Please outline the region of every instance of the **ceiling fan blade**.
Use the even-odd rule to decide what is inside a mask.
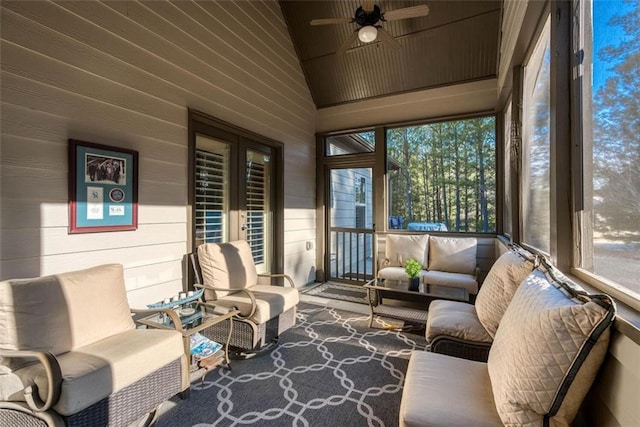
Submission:
[[[336,53],[337,57],[341,56],[345,53],[358,37],[358,32],[356,31],[355,30],[347,40],[345,40]]]
[[[378,35],[380,39],[381,42],[389,46],[396,48],[400,48],[401,46],[399,42],[389,33],[383,28],[382,27],[378,27]]]
[[[389,21],[394,20],[424,16],[426,16],[429,12],[429,7],[426,5],[419,5],[417,6],[409,7],[390,11],[383,13],[383,20]]]
[[[370,12],[374,10],[375,2],[375,0],[363,0],[362,5],[363,10],[367,12]]]
[[[310,25],[314,26],[319,25],[335,24],[346,23],[351,23],[353,20],[353,18],[339,17],[341,18],[330,18],[314,19],[310,21]]]

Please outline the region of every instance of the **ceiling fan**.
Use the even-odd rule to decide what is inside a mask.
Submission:
[[[427,5],[420,5],[383,12],[379,6],[375,4],[375,0],[364,0],[361,6],[356,9],[353,18],[345,17],[314,19],[309,23],[313,26],[330,24],[351,23],[357,23],[358,27],[352,34],[340,47],[336,53],[337,56],[344,54],[357,38],[364,43],[370,43],[379,38],[381,42],[394,47],[400,46],[393,36],[382,27],[382,23],[388,21],[425,16],[429,13],[429,9]]]

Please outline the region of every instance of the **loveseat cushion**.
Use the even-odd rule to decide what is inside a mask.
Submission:
[[[478,283],[473,275],[462,273],[456,273],[441,271],[429,270],[423,275],[426,282],[433,285],[465,288],[470,294],[475,295],[478,291]]]
[[[299,292],[296,288],[267,285],[257,285],[250,288],[256,299],[256,309],[253,315],[249,319],[253,321],[257,324],[262,324],[288,310],[295,307],[299,301]],[[252,303],[248,295],[242,291],[236,293],[227,295],[214,301],[213,304],[228,308],[237,307],[244,316],[251,312]]]
[[[429,234],[386,234],[385,252],[386,260],[382,263],[381,267],[389,266],[404,267],[407,260],[411,258],[415,259],[422,264],[423,269],[427,269],[429,258]]]
[[[59,414],[70,415],[78,412],[141,379],[171,362],[184,357],[184,350],[181,333],[174,331],[147,329],[133,329],[104,339],[94,343],[57,356],[61,369],[63,379],[60,398],[54,408]],[[24,387],[36,383],[41,397],[45,399],[48,388],[46,375],[41,365],[36,363],[22,368],[11,374],[20,379]],[[21,390],[15,390],[14,398],[22,399]]]
[[[542,425],[546,418],[553,425],[570,425],[585,395],[589,389],[606,354],[615,308],[611,299],[604,295],[592,296],[572,290],[558,271],[547,265],[544,271],[537,267],[518,288],[502,319],[489,354],[488,367],[495,401],[500,418],[505,425]]]
[[[107,264],[83,270],[29,279],[14,279],[0,282],[0,348],[10,350],[28,350],[49,351],[55,354],[59,354],[80,348],[94,342],[135,328],[131,315],[127,299],[122,264]]]
[[[486,363],[472,361],[425,351],[414,351],[411,356],[407,371],[400,409],[399,427],[411,427],[486,426],[500,426],[501,422],[495,407]]]
[[[534,256],[521,248],[513,247],[500,256],[492,266],[479,291],[476,300],[477,317],[489,334],[493,337],[504,314],[517,288],[525,278],[530,274],[534,267]]]
[[[244,240],[218,244],[203,244],[198,247],[198,260],[204,284],[210,286],[221,289],[214,291],[205,289],[205,300],[209,301],[230,294],[223,289],[229,289],[230,291],[249,288],[255,285],[258,279],[257,272],[249,244]]]
[[[432,236],[429,241],[429,270],[435,270],[456,273],[474,274],[477,263],[476,257],[477,249],[477,239],[470,237],[444,237]]]
[[[377,274],[378,278],[394,280],[407,281],[408,277],[404,267],[399,267],[392,266],[388,267],[385,267],[379,270]],[[426,270],[420,270],[420,276],[421,278],[425,276],[427,272]]]
[[[487,332],[478,319],[474,305],[461,302],[441,300],[433,300],[429,306],[426,330],[426,338],[427,342],[432,342],[436,337],[444,335],[467,341],[482,343],[490,343],[494,340]]]

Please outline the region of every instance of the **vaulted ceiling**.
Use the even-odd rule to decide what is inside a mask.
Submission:
[[[329,1],[280,1],[281,8],[317,109],[366,99],[496,77],[498,60],[502,0],[425,0],[421,1],[385,0],[375,1],[383,12],[424,4],[430,8],[427,16],[383,22],[381,26],[397,40],[399,48],[377,41],[365,44],[356,39],[343,55],[336,54],[340,47],[358,28],[356,22],[314,26],[309,25],[312,19],[325,18],[354,17],[355,10],[363,3],[359,0]]]

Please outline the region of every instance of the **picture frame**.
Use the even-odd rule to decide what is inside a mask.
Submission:
[[[69,234],[136,230],[138,218],[138,155],[137,151],[73,139],[69,139]]]

